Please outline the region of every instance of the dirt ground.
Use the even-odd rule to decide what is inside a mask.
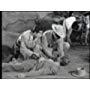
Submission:
[[[70,61],[71,61],[69,65],[65,66],[61,66],[60,70],[58,75],[43,75],[32,77],[25,77],[25,79],[33,79],[31,78],[36,79],[43,79],[41,78],[47,79],[51,79],[49,78],[53,79],[51,78],[57,79],[57,78],[61,79],[65,78],[66,79],[73,79],[78,78],[73,76],[69,73],[69,72],[74,70],[79,67],[81,67],[81,66],[85,68],[86,71],[90,73],[89,66],[90,63],[89,58],[89,47],[87,46],[76,46],[72,47],[68,52],[70,53],[68,53]],[[15,77],[12,77],[16,74],[18,73],[16,72],[2,72],[2,76],[5,80],[5,77],[7,79],[11,79],[11,78],[15,79]],[[89,76],[85,76],[87,77],[82,77],[86,79],[90,78]]]

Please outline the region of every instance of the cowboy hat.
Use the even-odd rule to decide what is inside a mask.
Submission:
[[[58,24],[60,25],[54,24],[52,24],[52,28],[55,33],[59,36],[63,38],[65,38],[65,32],[62,25]]]
[[[88,74],[84,68],[80,67],[78,68],[70,74],[75,77],[80,77],[78,78],[88,76]]]

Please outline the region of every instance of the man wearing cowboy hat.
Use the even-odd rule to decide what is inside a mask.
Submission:
[[[48,56],[49,57],[56,60],[56,61],[60,62],[61,59],[65,56],[64,52],[67,48],[68,50],[70,46],[69,43],[65,42],[64,41],[65,35],[66,37],[66,32],[64,30],[62,25],[58,24],[52,24],[52,30],[49,30],[43,33],[42,40],[43,44],[42,42],[42,46],[43,50]],[[64,58],[63,60],[65,64],[63,65],[66,65],[68,63]]]

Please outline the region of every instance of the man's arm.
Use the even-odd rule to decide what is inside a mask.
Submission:
[[[33,51],[32,51],[26,47],[25,43],[23,42],[21,42],[20,52],[21,51],[23,55],[25,53],[30,56],[33,54]],[[23,51],[24,52],[22,52],[22,51]]]
[[[64,56],[64,52],[63,49],[64,51],[63,46],[63,38],[59,38],[61,39],[57,40],[58,46],[58,50],[60,58]]]
[[[42,36],[42,48],[46,54],[50,57],[54,57],[52,55],[52,49],[50,48],[48,48],[48,44],[47,40],[45,36]]]

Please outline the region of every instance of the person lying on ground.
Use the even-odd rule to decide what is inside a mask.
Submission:
[[[7,73],[12,72],[18,72],[18,73],[13,75],[12,77],[19,78],[23,78],[35,76],[44,75],[57,75],[59,72],[60,68],[59,64],[54,62],[54,61],[50,59],[46,60],[44,57],[43,60],[42,60],[39,62],[38,62],[35,60],[34,59],[30,60],[23,61],[22,63],[16,63],[12,62],[8,63],[3,63],[2,66],[2,71],[5,72],[9,72]],[[10,77],[9,74],[8,77]]]

